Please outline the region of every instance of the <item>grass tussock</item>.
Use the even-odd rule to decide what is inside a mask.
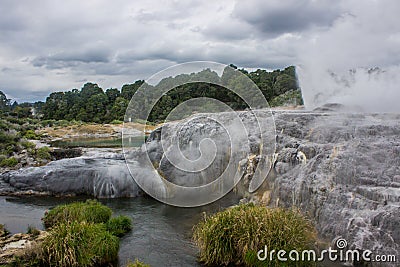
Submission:
[[[150,265],[144,263],[139,261],[140,260],[136,259],[135,262],[131,263],[129,263],[125,266],[128,267],[150,267]]]
[[[52,227],[57,224],[60,223],[77,221],[80,222],[105,223],[109,220],[112,214],[112,210],[109,208],[94,200],[88,200],[85,202],[77,202],[65,205],[61,205],[56,207],[48,212],[43,219],[43,222],[46,228]]]
[[[42,244],[42,253],[41,257],[44,265],[47,266],[100,266],[107,263],[111,263],[116,261],[118,256],[119,243],[119,239],[106,230],[104,225],[100,224],[74,221],[69,223],[61,223],[54,226],[51,230],[49,234],[44,240]]]
[[[39,236],[40,238],[30,250],[26,250],[24,254],[15,258],[11,266],[58,266],[62,267],[111,266],[116,266],[118,260],[119,238],[132,229],[132,223],[130,218],[123,215],[111,218],[112,213],[111,209],[94,200],[88,200],[85,202],[75,202],[70,204],[58,206],[48,212],[43,219],[43,221],[48,231],[44,237],[40,237],[41,232],[33,227],[28,227],[28,233],[35,237]],[[0,224],[0,235],[5,233],[4,227]]]
[[[105,224],[107,231],[108,231],[114,235],[120,237],[127,233],[128,232],[132,229],[132,223],[130,218],[126,216],[122,215],[115,217],[109,219]]]
[[[312,248],[315,243],[316,237],[316,231],[309,220],[302,216],[298,210],[292,209],[289,210],[278,208],[273,209],[249,204],[233,207],[206,218],[194,227],[194,232],[193,239],[200,249],[199,260],[207,265],[213,265],[270,266],[283,266],[284,262],[274,261],[258,261],[256,253],[266,245],[269,251],[274,249],[277,251],[281,249],[287,251],[294,250],[301,251]],[[312,265],[312,263],[286,262],[286,266],[303,266]]]

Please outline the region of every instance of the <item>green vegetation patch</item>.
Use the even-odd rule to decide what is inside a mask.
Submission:
[[[40,138],[40,136],[36,134],[34,130],[28,130],[24,133],[23,137],[27,139],[34,140],[39,140]]]
[[[18,160],[14,157],[9,157],[11,158],[6,158],[2,160],[1,159],[0,166],[1,167],[14,167],[18,164]]]
[[[136,259],[135,262],[131,263],[129,263],[125,266],[128,267],[150,267],[150,265],[144,263],[139,261],[140,260]]]
[[[100,266],[107,263],[115,262],[118,257],[119,239],[106,230],[103,224],[99,224],[88,222],[82,222],[75,221],[68,223],[60,223],[54,226],[42,243],[42,259],[47,266]]]
[[[258,206],[251,204],[243,204],[226,210],[205,218],[205,219],[194,227],[194,232],[193,239],[200,249],[199,260],[207,265],[219,265],[262,266],[284,266],[293,265],[300,266],[312,265],[313,263],[288,262],[284,265],[276,259],[273,261],[259,261],[257,257],[257,252],[267,246],[269,251],[274,250],[284,250],[288,252],[292,250],[302,251],[313,247],[316,240],[316,231],[311,222],[303,216],[298,210],[292,209],[270,208]]]
[[[51,160],[50,149],[49,147],[42,147],[36,150],[36,158],[39,159]]]
[[[95,223],[105,223],[111,218],[112,210],[95,200],[88,200],[85,202],[75,202],[70,204],[58,206],[48,212],[43,219],[43,222],[46,228],[52,227],[60,223],[76,221],[81,222],[83,221]]]
[[[130,218],[126,216],[122,215],[112,218],[110,218],[106,223],[106,229],[111,233],[116,236],[121,237],[132,229],[132,223]]]

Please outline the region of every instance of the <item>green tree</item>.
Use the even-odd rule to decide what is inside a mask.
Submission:
[[[138,80],[133,84],[126,84],[122,86],[121,91],[121,96],[125,98],[126,100],[130,101],[131,99],[138,89],[144,82],[143,80]]]
[[[5,94],[1,91],[0,92],[0,111],[5,112],[10,110],[11,104],[11,100],[7,98]]]

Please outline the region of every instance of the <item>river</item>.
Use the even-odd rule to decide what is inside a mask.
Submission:
[[[196,262],[197,249],[191,240],[193,226],[203,218],[203,212],[209,214],[223,209],[238,202],[238,198],[232,193],[222,199],[210,205],[196,208],[179,208],[166,205],[148,197],[109,199],[100,199],[101,202],[114,210],[114,215],[126,215],[133,219],[133,230],[121,239],[119,254],[119,266],[125,266],[127,262],[138,259],[152,266],[202,266]],[[7,229],[13,233],[26,232],[28,225],[43,229],[41,221],[45,211],[55,206],[75,201],[84,201],[86,198],[22,197],[9,197],[1,196],[0,201],[0,224],[5,224]]]

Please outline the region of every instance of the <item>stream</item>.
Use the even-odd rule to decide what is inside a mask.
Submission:
[[[133,230],[120,239],[119,265],[124,267],[128,261],[133,262],[136,258],[152,266],[202,266],[196,262],[197,249],[191,240],[193,226],[202,219],[204,211],[208,214],[216,212],[239,202],[235,195],[231,193],[222,199],[210,205],[196,208],[177,208],[159,202],[149,197],[124,198],[99,200],[113,210],[113,215],[126,215],[133,219]],[[0,224],[5,224],[7,229],[12,233],[25,232],[30,225],[43,230],[41,220],[46,210],[50,209],[57,205],[78,201],[83,201],[87,198],[23,197],[10,197],[0,196]]]

